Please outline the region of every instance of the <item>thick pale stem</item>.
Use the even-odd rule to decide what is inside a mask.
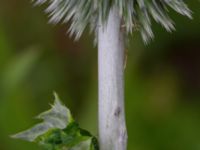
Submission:
[[[98,32],[98,63],[99,67],[98,71],[99,79],[99,130],[100,150],[126,150],[127,144],[127,134],[125,121],[124,100],[124,40],[124,35],[121,29],[121,19],[117,10],[115,8],[111,10],[109,15],[108,20],[106,24],[100,24]]]

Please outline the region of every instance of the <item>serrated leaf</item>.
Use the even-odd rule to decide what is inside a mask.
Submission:
[[[55,101],[51,109],[42,113],[35,118],[44,120],[43,121],[43,122],[36,125],[29,129],[12,136],[14,138],[22,139],[27,141],[34,142],[35,142],[42,146],[47,150],[98,150],[98,144],[97,139],[93,136],[87,131],[79,127],[78,123],[76,123],[72,117],[70,110],[65,106],[62,104],[58,97],[56,93],[55,94]]]
[[[35,118],[40,119],[44,120],[43,121],[43,122],[36,125],[30,129],[24,131],[12,136],[13,138],[17,138],[25,140],[32,142],[41,135],[48,131],[48,130],[56,128],[61,129],[62,129],[66,128],[69,123],[73,121],[73,119],[71,115],[70,110],[62,104],[61,103],[56,93],[55,94],[55,101],[53,105],[51,105],[52,107],[51,109],[47,111],[42,113]]]
[[[37,143],[38,143],[44,147],[49,150],[59,150],[66,149],[66,148],[70,150],[98,150],[98,144],[96,138],[91,135],[88,131],[81,129],[77,123],[75,122],[71,122],[64,130],[58,129],[54,129],[50,131],[49,131],[36,139]]]

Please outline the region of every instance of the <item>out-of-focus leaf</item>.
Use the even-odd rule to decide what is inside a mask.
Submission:
[[[2,75],[2,80],[3,86],[6,90],[10,90],[16,88],[20,82],[21,83],[24,80],[27,74],[29,74],[36,63],[40,55],[39,56],[39,52],[32,48],[29,50],[25,51],[22,53],[16,56],[9,63],[5,65],[5,70],[3,70]]]
[[[1,19],[0,22],[0,67],[4,65],[9,56],[11,51],[10,44],[9,40],[8,40],[6,35],[4,31],[4,27],[1,23]]]

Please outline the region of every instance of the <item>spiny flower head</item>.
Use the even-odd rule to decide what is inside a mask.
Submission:
[[[154,35],[151,26],[151,20],[154,19],[158,23],[162,25],[167,31],[171,31],[175,29],[174,27],[174,23],[170,17],[168,16],[169,8],[173,9],[173,10],[182,15],[187,17],[192,18],[190,10],[183,0],[31,0],[38,5],[42,4],[47,3],[48,5],[45,12],[49,14],[50,22],[55,23],[61,22],[65,23],[69,21],[72,23],[69,29],[70,35],[75,35],[75,39],[79,39],[83,32],[86,27],[89,26],[91,31],[95,31],[98,27],[100,23],[106,23],[110,11],[113,7],[117,8],[124,24],[122,26],[126,28],[127,33],[132,33],[134,29],[139,27],[140,32],[143,39],[145,43],[154,37]]]

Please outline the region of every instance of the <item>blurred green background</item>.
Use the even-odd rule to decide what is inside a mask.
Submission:
[[[94,135],[98,136],[97,131],[97,50],[93,45],[93,36],[85,33],[78,43],[68,37],[67,32],[68,25],[55,25],[48,24],[48,17],[43,12],[45,6],[37,7],[33,7],[29,0],[0,0],[0,150],[41,150],[37,145],[18,140],[11,139],[9,135],[25,129],[37,122],[33,117],[41,112],[49,108],[48,104],[53,102],[53,98],[52,91],[57,91],[63,101],[71,110],[74,116],[83,128],[90,130]],[[128,150],[200,150],[200,8],[200,4],[196,0],[192,0],[188,2],[193,11],[194,20],[189,20],[171,11],[171,15],[175,21],[177,31],[172,34],[168,33],[161,27],[154,23],[153,27],[155,32],[156,37],[150,45],[145,46],[141,40],[139,33],[135,33],[130,39],[128,48],[128,59],[126,71],[126,87],[125,85],[127,124],[129,137]]]

